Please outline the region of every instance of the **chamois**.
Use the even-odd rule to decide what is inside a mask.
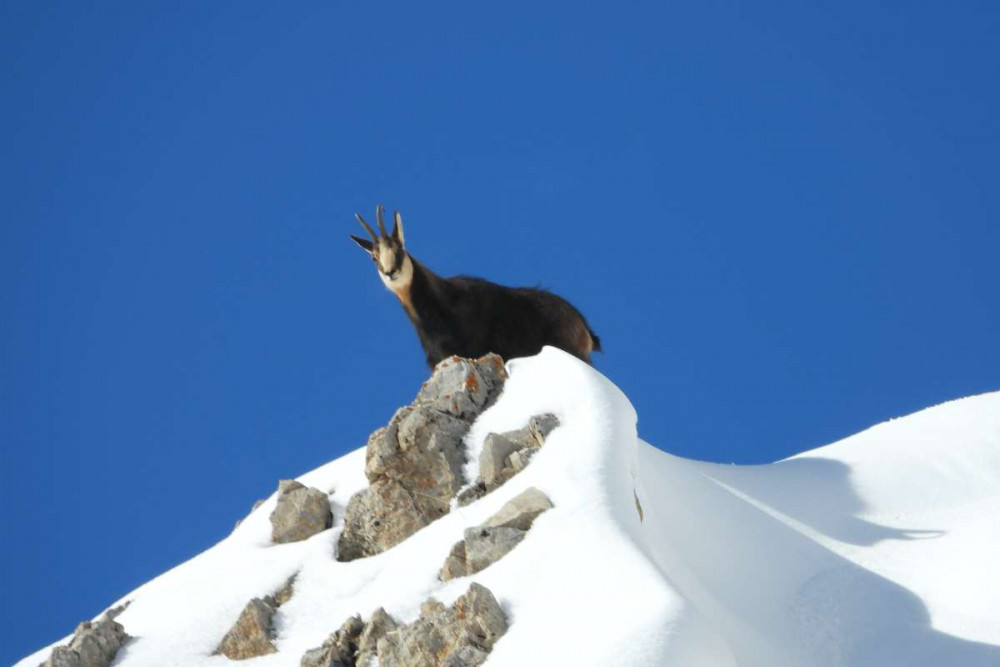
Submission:
[[[387,233],[382,217],[383,207],[379,204],[376,213],[380,234],[376,235],[359,213],[355,216],[372,240],[351,235],[352,239],[369,254],[383,283],[398,298],[417,333],[430,368],[451,355],[474,358],[493,352],[505,359],[535,355],[546,345],[558,347],[589,363],[592,351],[601,351],[600,342],[579,311],[563,298],[539,288],[512,288],[469,276],[440,277],[412,257],[405,248],[402,218],[397,210],[392,233]]]

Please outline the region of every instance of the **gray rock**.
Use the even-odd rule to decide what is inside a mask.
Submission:
[[[453,357],[441,361],[436,367],[430,379],[423,384],[414,403],[427,404],[432,408],[470,422],[491,405],[498,395],[507,376],[502,359],[498,355],[490,354],[475,360]]]
[[[447,512],[451,499],[463,484],[462,469],[465,459],[463,439],[469,428],[469,423],[426,406],[403,408],[395,414],[389,426],[370,439],[366,459],[366,475],[372,483],[384,478],[399,482],[406,489],[419,492],[414,498],[421,512],[427,516],[436,518]]]
[[[54,648],[48,660],[44,663],[42,667],[108,667],[118,652],[130,638],[121,624],[113,620],[121,608],[106,613],[99,621],[81,623],[77,628],[72,639],[68,645]]]
[[[528,427],[539,447],[544,443],[548,435],[559,425],[559,421],[557,417],[549,412],[544,414],[535,416],[530,419]]]
[[[269,595],[264,599],[254,598],[246,606],[233,626],[220,643],[215,652],[234,660],[246,659],[277,652],[271,641],[272,635],[272,618],[277,609]]]
[[[434,600],[427,601],[422,607],[420,617],[411,624],[398,627],[379,640],[377,646],[379,667],[463,667],[483,664],[496,641],[507,631],[506,617],[492,593],[481,585],[473,583],[467,593],[461,597],[449,608]]]
[[[481,526],[466,529],[463,540],[453,546],[438,577],[443,581],[479,572],[506,555],[523,539],[537,517],[553,505],[546,495],[532,486],[507,503]]]
[[[383,638],[391,631],[395,630],[399,626],[383,608],[379,608],[374,613],[361,634],[358,643],[357,667],[369,667],[376,662],[378,641]]]
[[[344,562],[377,554],[399,543],[433,520],[421,512],[411,493],[404,488],[400,482],[384,479],[353,495],[345,511],[344,528],[338,541],[336,559]]]
[[[526,531],[531,527],[535,519],[543,512],[553,507],[552,503],[546,495],[535,487],[530,487],[504,505],[501,509],[487,520],[483,525],[487,527],[511,527]]]
[[[464,539],[454,544],[439,575],[440,581],[446,581],[469,574],[468,568],[466,562],[466,544]]]
[[[449,655],[442,664],[442,667],[471,667],[479,665],[485,662],[489,654],[485,651],[473,645],[465,645]]]
[[[511,476],[522,471],[529,464],[531,459],[538,450],[535,448],[526,448],[511,454],[508,458],[508,460],[511,472]]]
[[[272,542],[277,543],[285,543],[303,540],[331,527],[333,523],[333,515],[327,494],[315,488],[308,488],[295,480],[281,480],[279,484],[279,489],[276,507],[270,516],[272,527]]]
[[[453,609],[456,623],[462,626],[463,638],[469,638],[468,643],[490,652],[495,642],[507,631],[506,618],[495,596],[485,587],[477,583],[472,583],[466,594],[456,600]]]
[[[356,615],[347,619],[338,630],[331,634],[320,647],[307,651],[300,660],[300,667],[354,667],[358,650],[358,641],[365,627],[360,617]]]
[[[492,490],[501,476],[507,458],[521,447],[526,445],[521,444],[503,434],[489,433],[485,439],[480,456],[480,477],[485,484],[486,488]]]
[[[465,530],[465,537],[466,569],[469,575],[481,571],[507,554],[525,538],[526,531],[515,528],[505,527],[476,527]]]
[[[345,561],[377,554],[399,543],[421,528],[450,511],[450,502],[464,484],[462,469],[466,460],[463,440],[473,420],[496,399],[506,376],[502,361],[494,354],[475,360],[453,358],[441,361],[432,376],[421,388],[413,404],[397,411],[387,426],[379,429],[370,436],[367,447],[365,473],[372,486],[352,497],[345,512],[345,525],[338,542],[337,560]]]
[[[364,623],[359,615],[351,617],[336,631],[329,636],[320,647],[307,651],[300,660],[300,667],[371,667],[376,657],[376,649],[378,640],[397,627],[397,623],[380,607],[372,616],[368,623]]]
[[[479,458],[480,468],[479,480],[485,488],[487,492],[499,487],[517,473],[524,469],[534,454],[544,443],[547,436],[559,423],[557,418],[550,413],[531,417],[527,425],[520,429],[499,434],[491,433],[487,435]]]

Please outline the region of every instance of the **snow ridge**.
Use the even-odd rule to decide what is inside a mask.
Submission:
[[[219,544],[125,596],[132,603],[116,618],[133,638],[113,663],[127,667],[224,665],[228,658],[210,655],[249,599],[274,593],[296,572],[295,593],[275,614],[277,653],[253,659],[253,665],[294,665],[353,613],[367,618],[380,605],[400,622],[411,622],[428,596],[450,605],[474,580],[494,592],[508,618],[509,630],[495,645],[487,665],[994,665],[1000,664],[1000,579],[994,575],[1000,553],[1000,425],[1000,392],[953,402],[884,424],[828,446],[764,467],[718,465],[676,458],[637,439],[635,411],[621,391],[594,369],[560,350],[546,348],[539,356],[510,361],[504,394],[469,431],[467,478],[473,480],[485,435],[521,428],[533,414],[554,413],[560,423],[527,468],[496,491],[441,518],[385,553],[343,564],[332,557],[349,497],[366,486],[363,448],[297,478],[304,484],[331,492],[334,527],[296,544],[271,544],[269,516],[276,503],[273,495]],[[509,555],[474,575],[441,583],[437,573],[465,528],[481,524],[509,500],[534,485],[554,503]],[[17,664],[34,667],[48,657],[49,646]]]

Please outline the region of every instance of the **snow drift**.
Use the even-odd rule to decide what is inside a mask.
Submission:
[[[510,627],[493,649],[488,665],[1000,665],[1000,481],[1000,392],[956,401],[874,427],[848,439],[766,466],[717,465],[676,458],[636,438],[636,414],[624,394],[598,372],[562,351],[546,348],[539,356],[508,363],[509,379],[500,400],[477,420],[467,438],[470,480],[486,434],[521,428],[533,414],[552,412],[561,421],[528,467],[496,491],[466,507],[459,507],[387,552],[343,564],[332,557],[349,497],[366,486],[363,448],[299,477],[303,484],[331,492],[335,526],[299,543],[271,544],[269,516],[276,502],[273,495],[219,544],[125,596],[130,605],[116,618],[133,638],[117,655],[115,666],[217,666],[231,662],[213,652],[248,600],[277,591],[296,572],[294,595],[275,614],[276,653],[252,659],[254,666],[294,665],[352,614],[367,617],[380,606],[401,622],[413,621],[428,596],[449,605],[476,580],[497,595]],[[510,554],[477,574],[441,583],[437,575],[452,545],[515,496],[534,485],[554,503]],[[17,664],[34,667],[48,658],[49,646]]]

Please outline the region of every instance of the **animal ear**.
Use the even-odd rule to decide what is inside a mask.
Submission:
[[[373,246],[372,242],[354,235],[350,235],[350,238],[356,243],[364,250],[370,254],[372,254]]]
[[[398,240],[400,244],[405,246],[404,239],[403,225],[401,215],[399,211],[396,211],[394,215],[395,221],[393,232],[392,234],[394,238]]]

